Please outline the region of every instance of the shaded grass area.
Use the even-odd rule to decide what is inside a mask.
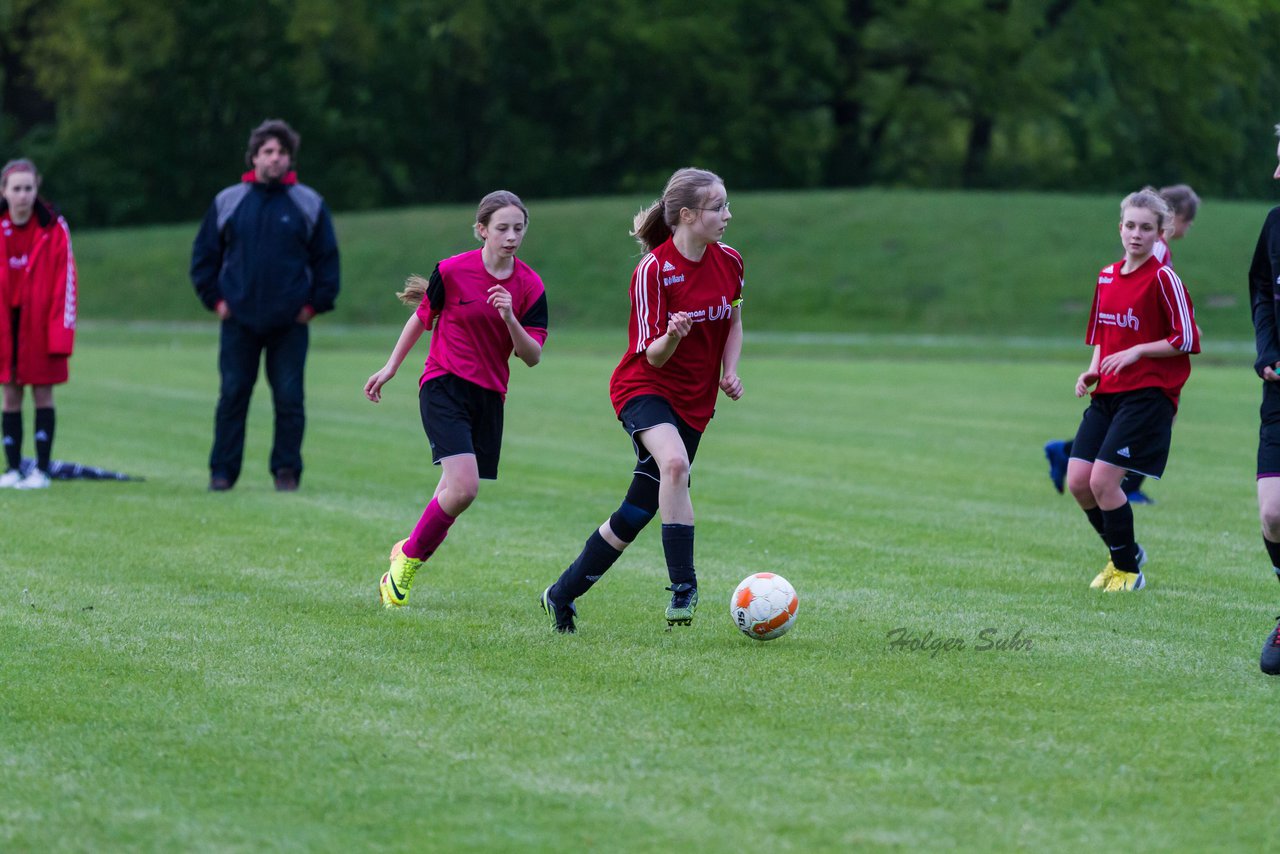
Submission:
[[[58,456],[146,475],[145,484],[63,483],[42,494],[0,493],[1,718],[0,846],[13,849],[562,850],[923,848],[1270,848],[1278,831],[1263,819],[1275,685],[1257,672],[1256,653],[1273,620],[1276,591],[1258,539],[1251,477],[1257,390],[1247,368],[1198,365],[1184,396],[1168,478],[1149,489],[1159,504],[1137,509],[1138,534],[1152,556],[1147,591],[1111,597],[1086,589],[1106,554],[1078,511],[1048,486],[1040,444],[1072,428],[1083,406],[1069,392],[1077,367],[1054,358],[973,359],[951,352],[944,368],[891,340],[854,352],[748,346],[743,402],[722,402],[693,470],[703,605],[691,630],[665,631],[662,548],[649,530],[582,604],[579,636],[552,634],[534,601],[618,500],[628,479],[627,445],[604,391],[616,356],[594,335],[554,337],[542,366],[514,371],[501,479],[483,490],[417,583],[409,609],[384,614],[374,588],[390,544],[406,533],[436,482],[417,420],[414,372],[407,366],[376,407],[362,400],[360,385],[382,362],[395,334],[317,330],[308,379],[307,467],[299,494],[274,494],[266,468],[270,428],[265,388],[254,399],[244,479],[229,495],[204,492],[215,386],[214,337],[204,330],[91,330],[59,402]],[[728,618],[728,595],[741,576],[767,568],[787,576],[803,599],[796,629],[767,645],[741,637]],[[921,641],[920,650],[889,645],[895,628]],[[1031,645],[981,650],[983,637]],[[934,651],[936,639],[960,639],[964,647]]]
[[[1112,197],[1047,194],[849,190],[794,193],[732,193],[734,218],[724,239],[744,253],[747,265],[746,305],[754,329],[797,332],[935,334],[989,338],[1017,336],[1081,337],[1098,269],[1121,256],[1117,231],[1119,192]],[[642,196],[579,200],[530,200],[531,228],[521,254],[546,280],[554,325],[614,328],[628,308],[626,289],[640,249],[628,236],[632,215],[651,200]],[[409,273],[428,273],[438,259],[477,246],[469,233],[474,207],[442,206],[338,215],[334,218],[342,251],[344,288],[335,319],[345,324],[401,323],[405,315],[393,295]],[[74,232],[82,282],[82,315],[89,320],[194,320],[206,315],[187,280],[195,222],[190,225]],[[1246,273],[1267,204],[1207,200],[1189,236],[1173,246],[1177,268],[1189,287],[1206,340],[1251,339]]]

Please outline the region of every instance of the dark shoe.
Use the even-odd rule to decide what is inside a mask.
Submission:
[[[1272,630],[1267,639],[1262,650],[1260,660],[1260,668],[1263,673],[1270,675],[1280,675],[1280,622],[1278,622],[1276,628]],[[1280,616],[1276,619],[1280,621]]]
[[[548,587],[540,597],[540,603],[545,613],[552,619],[553,627],[556,632],[568,634],[576,633],[575,619],[576,615],[576,606],[572,602],[565,606],[560,605],[550,598],[551,587]]]
[[[1063,493],[1064,489],[1066,472],[1069,458],[1066,452],[1064,441],[1051,441],[1044,446],[1044,452],[1049,463],[1049,475],[1057,492]]]
[[[671,604],[667,607],[665,614],[669,626],[674,625],[691,625],[695,610],[698,603],[698,594],[697,587],[690,583],[677,583],[665,588],[672,592]]]
[[[275,472],[274,481],[276,491],[283,492],[289,492],[296,491],[299,487],[299,477],[297,472],[291,469],[283,468]]]
[[[229,479],[221,476],[212,476],[207,490],[216,492],[223,491],[227,491],[231,489],[233,485]]]

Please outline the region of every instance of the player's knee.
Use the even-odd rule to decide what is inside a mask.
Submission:
[[[674,484],[688,483],[690,465],[687,459],[680,457],[664,461],[659,465],[661,481]]]
[[[628,502],[624,501],[608,520],[609,527],[615,536],[624,543],[630,544],[638,535],[654,516],[654,511],[644,509]]]
[[[1088,471],[1073,470],[1069,469],[1066,480],[1067,490],[1078,500],[1088,500],[1092,503],[1093,494]]]
[[[1269,540],[1273,542],[1280,542],[1280,501],[1275,502],[1265,502],[1260,505],[1259,511],[1263,534]]]

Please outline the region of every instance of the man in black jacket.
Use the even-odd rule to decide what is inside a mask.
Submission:
[[[320,194],[298,182],[292,167],[300,136],[283,120],[267,120],[252,131],[246,153],[247,172],[239,183],[220,191],[207,212],[193,246],[191,277],[200,300],[221,319],[219,366],[221,382],[210,461],[210,491],[230,490],[240,475],[247,411],[264,351],[275,412],[274,440],[269,463],[277,491],[296,491],[302,471],[301,446],[305,422],[304,399],[304,368],[309,338],[308,323],[317,314],[332,310],[339,288],[339,256],[330,215]]]

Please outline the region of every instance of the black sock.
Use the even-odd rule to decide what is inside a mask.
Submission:
[[[559,605],[567,605],[588,591],[616,561],[622,553],[606,542],[597,529],[587,540],[581,553],[562,574],[551,589],[551,598]]]
[[[1125,572],[1138,573],[1138,547],[1135,540],[1132,506],[1127,502],[1112,511],[1102,511],[1104,522],[1104,538],[1111,552],[1112,561],[1117,569]]]
[[[1105,540],[1105,527],[1103,511],[1096,506],[1090,509],[1083,510],[1090,523],[1101,537]]]
[[[51,407],[35,409],[35,443],[37,463],[37,467],[46,474],[50,473],[51,455],[55,426],[55,409]]]
[[[662,540],[670,580],[672,584],[688,583],[697,586],[694,564],[694,526],[690,525],[663,523],[662,528]]]
[[[1280,543],[1270,541],[1264,535],[1264,544],[1277,576],[1280,581]]]
[[[22,413],[18,412],[5,412],[0,415],[0,433],[3,437],[3,442],[7,466],[11,470],[19,470],[21,462],[21,448],[23,437]]]

